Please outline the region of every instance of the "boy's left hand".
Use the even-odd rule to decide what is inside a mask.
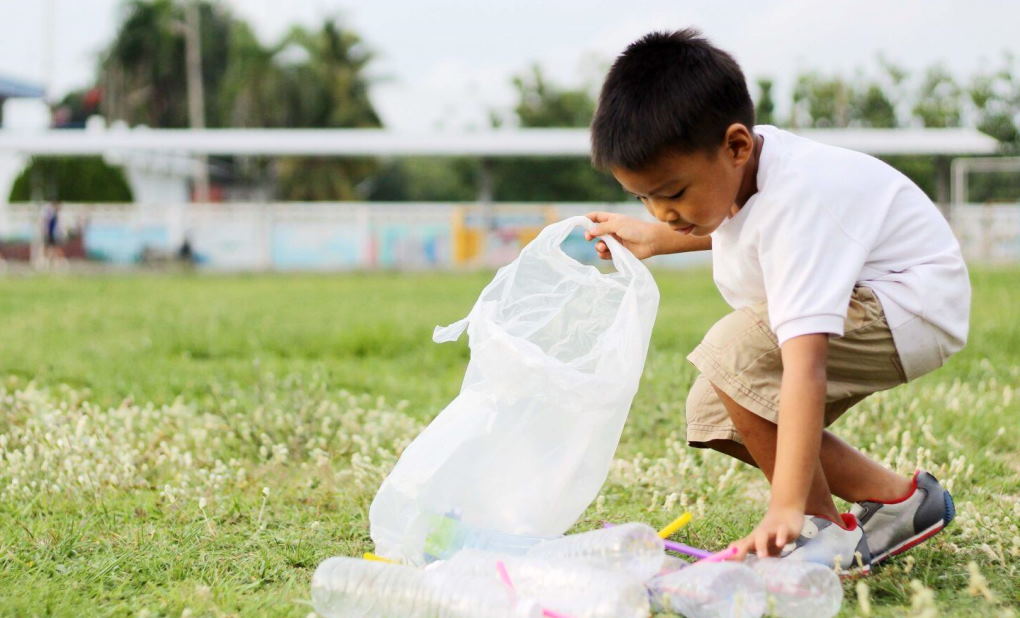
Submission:
[[[738,549],[731,560],[743,560],[749,551],[754,551],[760,557],[778,555],[786,544],[798,538],[804,522],[804,511],[794,508],[770,507],[762,520],[749,535],[729,545]]]

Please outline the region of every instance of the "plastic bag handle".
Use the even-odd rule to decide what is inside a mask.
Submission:
[[[558,253],[565,256],[559,248],[575,227],[582,227],[589,230],[596,224],[585,216],[574,216],[545,227],[539,234],[524,250],[537,251],[547,254]],[[639,260],[617,240],[610,235],[605,235],[597,237],[606,243],[610,251],[613,264],[618,271],[632,278],[642,272]],[[467,328],[471,315],[446,326],[436,326],[432,338],[434,342],[439,343],[456,341]]]
[[[462,319],[445,326],[436,326],[434,330],[432,338],[435,343],[439,343],[452,342],[457,340],[467,328],[470,316],[470,314]]]
[[[548,253],[559,247],[576,227],[582,227],[586,230],[590,230],[596,224],[586,216],[574,216],[548,226],[542,230],[531,246],[538,250]],[[597,237],[606,243],[610,251],[612,262],[616,270],[631,277],[640,272],[639,260],[617,240],[610,235],[601,235]]]

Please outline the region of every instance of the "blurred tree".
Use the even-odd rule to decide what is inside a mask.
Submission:
[[[99,202],[132,202],[132,194],[124,174],[120,168],[107,165],[101,157],[62,157],[36,156],[15,180],[9,198],[10,202],[37,201]]]
[[[283,103],[289,127],[332,127],[375,128],[382,124],[368,96],[369,83],[363,72],[373,56],[353,31],[341,28],[335,21],[326,21],[317,32],[294,26],[281,45],[281,54],[290,51],[298,56],[296,60],[282,67],[288,87],[283,92]],[[369,190],[365,181],[379,168],[374,160],[365,159],[310,157],[287,157],[278,160],[276,169],[281,197],[288,200],[315,200],[363,198]]]
[[[898,126],[895,105],[878,81],[868,80],[859,74],[851,81],[838,76],[826,76],[814,71],[799,75],[794,85],[790,124],[794,127],[836,128],[861,127],[889,128]]]
[[[1003,59],[1003,65],[1000,69],[987,73],[979,73],[972,78],[967,93],[975,109],[977,128],[1000,140],[1008,151],[1015,153],[1020,152],[1020,81],[1015,77],[1017,70],[1014,57],[1007,53]]]
[[[967,92],[973,107],[977,128],[1000,140],[1006,153],[1014,155],[1020,154],[1020,81],[1016,77],[1015,57],[1006,52],[1002,59],[1002,66],[987,73],[983,72],[972,77]],[[998,172],[971,175],[968,198],[974,202],[1017,201],[1020,197],[1020,176],[1014,172]]]
[[[180,6],[171,0],[132,0],[123,6],[124,17],[112,43],[102,55],[98,75],[98,82],[103,92],[101,111],[109,120],[122,120],[131,125],[143,124],[153,127],[187,127],[188,122],[183,25],[184,16]],[[204,0],[199,0],[200,32],[206,119],[208,126],[222,126],[217,101],[221,84],[230,56],[230,32],[235,21],[220,5]]]
[[[199,0],[200,30],[207,127],[378,127],[382,124],[369,98],[365,69],[372,57],[357,34],[329,19],[318,30],[294,26],[278,44],[266,47],[259,42],[247,24],[231,16],[219,2]],[[132,0],[125,5],[125,17],[112,44],[102,57],[99,74],[104,90],[102,111],[109,119],[164,128],[188,126],[182,9],[172,0]],[[274,164],[264,158],[219,157],[220,180],[266,185],[269,178],[277,197],[288,200],[352,199],[364,193],[358,189],[377,167],[373,161],[315,157],[281,158]]]
[[[850,114],[851,124],[857,126],[879,128],[895,128],[898,124],[894,105],[878,83],[873,82],[865,85],[862,89],[854,91]]]
[[[910,74],[908,70],[892,61],[880,53],[876,57],[880,69],[879,76],[876,82],[887,99],[893,105],[893,114],[896,119],[896,127],[904,124],[903,119],[909,117],[910,100],[912,96],[909,87]]]
[[[774,110],[775,106],[772,96],[773,81],[770,79],[758,79],[757,83],[759,90],[759,97],[755,107],[757,124],[775,124]]]
[[[594,170],[588,160],[579,158],[550,157],[546,158],[511,158],[496,160],[491,163],[494,199],[502,201],[622,201],[626,196],[612,177]],[[584,89],[568,90],[549,83],[538,66],[533,66],[530,71],[513,79],[518,99],[513,111],[521,127],[588,127],[596,106],[594,97]]]
[[[478,197],[478,180],[479,166],[477,160],[465,158],[435,158],[411,157],[398,159],[388,162],[372,179],[367,198],[371,200],[386,201],[472,201]]]
[[[223,76],[217,113],[227,127],[287,127],[286,109],[281,104],[281,96],[287,85],[284,74],[274,57],[280,52],[280,46],[263,47],[246,22],[236,22],[230,33],[230,61]]]
[[[839,76],[830,77],[824,76],[817,72],[813,71],[799,75],[795,83],[790,123],[794,127],[805,127],[828,128],[848,126],[850,118],[851,87]]]
[[[934,128],[956,127],[960,126],[962,117],[963,91],[949,72],[941,65],[935,65],[927,69],[915,99],[916,101],[912,111],[915,117],[919,118],[925,127]]]

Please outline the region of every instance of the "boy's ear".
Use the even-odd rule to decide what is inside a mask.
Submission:
[[[724,141],[724,148],[727,155],[734,165],[744,165],[752,155],[754,150],[754,136],[745,124],[739,123],[733,123],[726,130]]]

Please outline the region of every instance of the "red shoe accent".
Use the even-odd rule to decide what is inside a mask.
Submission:
[[[873,499],[861,500],[857,502],[874,502],[884,504],[896,504],[901,503],[910,498],[914,494],[917,489],[920,470],[916,470],[912,478],[911,489],[906,495],[898,499],[885,501]]]
[[[858,521],[855,515],[851,513],[841,513],[840,516],[843,522],[836,522],[839,524],[846,530],[851,531],[855,530],[858,526]]]

